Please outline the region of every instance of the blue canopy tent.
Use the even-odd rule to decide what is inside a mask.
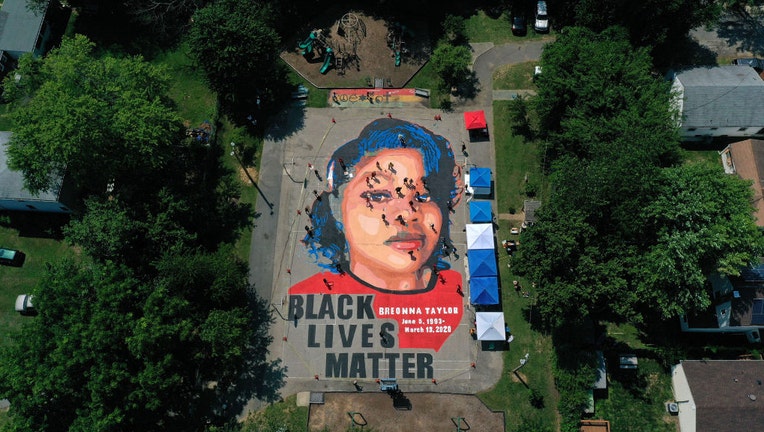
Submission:
[[[470,204],[470,223],[491,223],[493,218],[492,213],[491,203],[488,201],[471,201]]]
[[[470,278],[483,277],[495,277],[498,275],[496,262],[495,251],[494,249],[470,249],[468,252],[468,260],[469,274]]]
[[[470,300],[473,305],[494,305],[499,304],[498,282],[496,277],[474,277],[470,279]]]
[[[475,195],[491,195],[491,170],[488,168],[475,167],[470,170],[469,185]]]

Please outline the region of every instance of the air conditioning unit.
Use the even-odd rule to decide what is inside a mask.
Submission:
[[[761,343],[761,336],[759,330],[753,330],[746,333],[746,336],[749,343]]]
[[[678,415],[679,411],[679,407],[677,402],[671,402],[666,404],[666,408],[668,413],[672,415]]]

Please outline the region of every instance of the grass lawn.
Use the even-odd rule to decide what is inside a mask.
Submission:
[[[59,216],[43,214],[23,213],[12,213],[10,222],[0,214],[0,246],[22,251],[26,255],[26,259],[22,267],[0,266],[0,345],[6,345],[10,342],[9,335],[12,331],[19,329],[23,320],[32,318],[20,316],[14,309],[14,305],[17,295],[30,292],[37,284],[45,270],[46,263],[57,261],[62,258],[75,256],[74,250],[58,239],[56,226],[60,220]],[[47,226],[53,227],[48,231]],[[50,236],[51,231],[56,235]]]
[[[530,62],[500,66],[496,68],[493,74],[493,89],[501,90],[502,89],[522,89],[537,90],[536,86],[533,82],[534,67],[540,62],[534,61]]]
[[[218,141],[224,148],[223,160],[222,163],[232,171],[240,181],[241,187],[241,196],[240,201],[251,204],[254,209],[258,195],[258,192],[251,180],[258,181],[259,165],[260,156],[262,152],[262,141],[251,136],[245,135],[242,142],[236,143],[248,147],[255,148],[254,157],[254,166],[246,165],[246,172],[244,166],[242,166],[241,159],[230,155],[230,143],[235,135],[234,130],[234,126],[227,119],[222,119],[221,124],[222,125],[218,131]],[[235,249],[239,257],[247,263],[249,258],[251,239],[251,227],[242,232],[235,244]],[[235,140],[239,141],[243,139],[240,136]]]
[[[511,24],[506,13],[497,18],[492,18],[487,15],[482,10],[478,10],[476,13],[465,20],[467,31],[467,35],[470,42],[492,42],[495,44],[501,44],[509,42],[516,42],[531,39],[540,39],[549,36],[536,34],[532,29],[529,29],[526,36],[514,36],[511,31]],[[531,25],[532,21],[526,21]]]
[[[643,336],[633,325],[625,324],[604,323],[610,345],[615,346],[610,350],[605,349],[605,355],[608,360],[608,373],[609,377],[607,398],[597,398],[595,402],[595,417],[610,420],[613,430],[632,432],[670,432],[676,430],[676,418],[672,417],[666,412],[665,404],[673,399],[670,373],[656,360],[660,354],[652,345],[644,342]],[[634,352],[639,354],[638,370],[621,371],[617,365],[617,355],[622,352]],[[633,421],[640,418],[639,422]]]
[[[216,102],[215,94],[208,89],[201,71],[195,67],[187,46],[183,43],[177,49],[163,53],[154,58],[151,62],[167,67],[172,77],[172,81],[169,95],[176,104],[176,108],[187,127],[196,127],[205,121],[214,122],[217,117]],[[232,140],[234,127],[227,119],[223,118],[220,122],[221,126],[216,132],[216,139],[218,144],[224,147],[222,163],[236,173],[241,185],[241,201],[250,204],[254,207],[257,196],[257,191],[242,169],[236,158],[231,156],[229,144]],[[249,249],[251,238],[251,228],[242,232],[235,246],[238,256],[246,262],[249,258]],[[256,148],[254,161],[258,161],[261,148],[256,138],[246,135],[236,140],[246,140],[242,144]],[[257,181],[257,166],[248,168],[251,176]]]
[[[0,104],[0,131],[9,131],[13,130],[12,122],[10,119],[10,110],[11,104]]]
[[[215,95],[208,89],[201,71],[196,68],[186,45],[182,43],[176,50],[164,52],[153,59],[152,63],[166,66],[171,77],[171,85],[169,93],[170,98],[176,103],[176,109],[188,127],[196,127],[205,120],[212,121],[216,114],[216,104]]]
[[[493,132],[496,149],[496,161],[497,209],[499,214],[517,212],[522,212],[523,201],[529,198],[524,194],[526,180],[541,185],[538,190],[542,191],[534,199],[544,200],[544,191],[548,190],[547,182],[540,169],[538,158],[538,145],[533,142],[526,142],[524,137],[512,135],[510,121],[500,119],[509,119],[508,113],[510,101],[494,101],[493,105],[494,117],[494,128]]]
[[[286,398],[284,401],[273,404],[264,409],[250,415],[247,418],[242,424],[241,432],[255,432],[263,430],[274,431],[278,430],[289,431],[302,431],[306,430],[308,419],[308,407],[296,407],[296,394]]]
[[[441,101],[450,99],[449,95],[441,90],[439,85],[440,79],[434,69],[432,63],[428,62],[418,72],[405,86],[409,88],[422,88],[430,90],[430,108],[441,108]]]
[[[501,278],[502,303],[506,321],[515,337],[508,351],[504,352],[504,369],[500,381],[489,391],[478,395],[492,409],[506,411],[506,431],[515,431],[522,425],[528,430],[557,430],[557,393],[555,389],[552,374],[553,349],[551,336],[534,331],[529,324],[534,312],[531,282],[518,277],[511,272],[511,257],[499,249],[498,261]],[[513,136],[508,126],[507,101],[495,101],[494,106],[494,139],[496,143],[496,194],[500,213],[506,213],[509,205],[513,205],[519,211],[522,206],[523,179],[526,172],[540,177],[535,147],[532,143],[525,143],[522,137]],[[512,223],[506,220],[499,220],[498,241],[518,237],[508,234]],[[513,280],[518,280],[523,290],[531,292],[529,298],[518,296],[513,288]],[[513,369],[520,365],[520,360],[528,352],[529,360],[518,372],[525,384],[512,373]],[[531,389],[542,397],[542,403],[537,407],[532,406],[530,401]]]
[[[289,83],[296,87],[301,84],[309,89],[308,96],[306,103],[306,107],[317,108],[323,108],[328,107],[329,89],[319,89],[314,86],[291,68],[292,67],[288,67],[288,79]],[[359,87],[365,87],[365,82],[363,85],[359,85]]]
[[[557,429],[557,407],[558,397],[554,385],[552,370],[553,347],[551,337],[532,330],[528,320],[534,312],[532,295],[528,298],[518,296],[512,287],[512,280],[518,280],[525,291],[531,289],[531,283],[514,275],[507,266],[510,261],[509,256],[500,251],[499,260],[499,269],[501,276],[502,303],[506,321],[515,337],[508,350],[503,354],[504,368],[501,378],[494,388],[478,395],[492,410],[505,411],[507,432],[516,430],[523,424],[536,426],[531,430],[552,431]],[[499,241],[510,238],[508,221],[500,221]],[[525,385],[512,373],[526,353],[530,354],[528,361],[518,372]],[[533,407],[530,401],[531,389],[543,397],[541,407]]]

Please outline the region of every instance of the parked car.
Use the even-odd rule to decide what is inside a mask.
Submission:
[[[23,263],[25,259],[25,255],[21,252],[16,250],[4,248],[0,248],[0,265],[15,266],[20,267]]]
[[[762,73],[764,70],[764,60],[757,58],[741,58],[737,59],[734,59],[732,62],[733,65],[746,66],[750,66],[754,68],[757,72]]]
[[[35,315],[36,313],[32,302],[33,296],[29,294],[24,294],[17,296],[14,309],[22,315]]]
[[[517,36],[523,36],[527,34],[526,20],[524,16],[520,15],[515,15],[512,20],[512,33]]]
[[[534,26],[534,30],[538,32],[549,32],[549,21],[547,13],[547,4],[545,0],[541,0],[537,2],[535,19]]]

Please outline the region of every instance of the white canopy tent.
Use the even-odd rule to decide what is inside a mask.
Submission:
[[[494,244],[493,226],[489,223],[485,223],[481,224],[467,224],[466,228],[467,246],[468,250],[481,249],[495,249]]]
[[[505,324],[503,312],[477,312],[476,314],[477,340],[496,341],[504,341],[506,337],[505,332]]]

